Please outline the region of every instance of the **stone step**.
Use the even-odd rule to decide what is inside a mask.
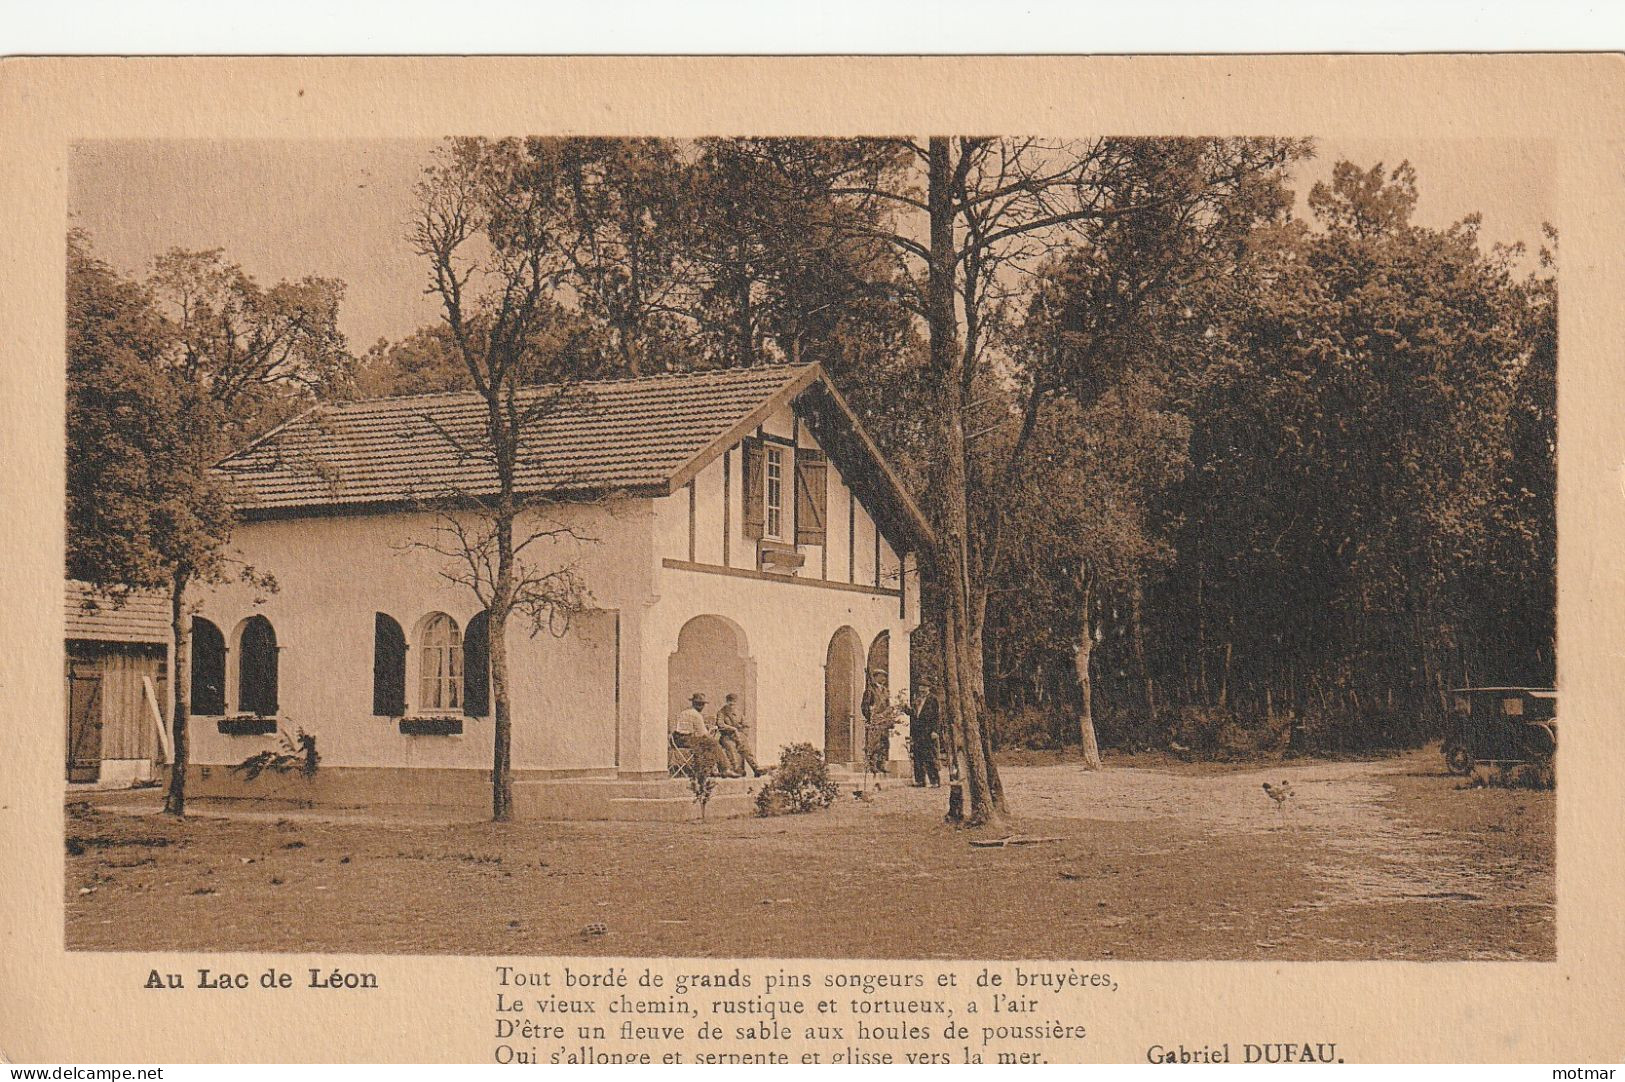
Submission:
[[[681,822],[701,818],[688,781],[681,777],[625,778],[592,775],[588,777],[515,779],[514,788],[514,817],[527,820],[627,820]],[[705,818],[727,818],[754,814],[756,793],[771,779],[770,775],[759,778],[716,777]],[[843,792],[896,779],[871,775],[866,779],[861,769],[852,769],[849,764],[833,764],[829,776]]]
[[[651,798],[645,797],[617,798],[610,801],[608,818],[616,820],[654,822],[687,822],[701,819],[701,808],[690,796]],[[755,799],[753,794],[739,792],[713,795],[704,810],[704,818],[708,820],[746,817],[754,813]]]
[[[537,779],[514,782],[514,814],[517,819],[535,820],[652,818],[663,821],[681,821],[688,816],[673,813],[670,808],[693,808],[698,819],[698,808],[687,780],[675,778],[645,779]],[[715,778],[710,809],[742,807],[746,815],[754,808],[755,794],[766,779],[742,778]]]
[[[645,780],[628,780],[611,783],[617,796],[632,797],[658,797],[672,795],[676,793],[691,794],[690,783],[686,778],[657,778]],[[761,778],[740,778],[718,777],[713,779],[713,793],[754,790],[769,780],[768,775]]]

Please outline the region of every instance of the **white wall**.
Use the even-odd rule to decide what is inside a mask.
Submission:
[[[894,693],[908,691],[907,646],[918,613],[912,604],[906,617],[899,618],[897,598],[826,587],[759,580],[673,567],[664,571],[658,600],[648,611],[644,625],[643,702],[665,703],[668,693],[667,662],[685,622],[700,614],[725,616],[743,630],[755,676],[756,702],[747,704],[747,719],[755,729],[757,754],[764,764],[776,760],[781,746],[802,741],[824,748],[824,664],[831,637],[843,626],[851,626],[861,639],[865,651],[881,631],[891,631],[891,685]],[[650,714],[645,726],[664,735],[668,718]],[[713,700],[708,712],[721,704]]]
[[[491,761],[491,719],[465,717],[461,736],[410,736],[400,733],[396,718],[372,716],[374,613],[391,615],[408,635],[407,696],[409,713],[418,699],[415,628],[427,613],[445,611],[464,629],[481,607],[472,592],[441,577],[450,560],[408,545],[412,539],[430,540],[436,516],[403,513],[278,520],[244,524],[236,533],[232,546],[257,570],[273,574],[279,587],[256,605],[252,590],[238,583],[217,588],[203,596],[198,614],[219,625],[227,640],[227,710],[236,709],[234,631],[252,613],[262,613],[273,623],[279,648],[279,712],[286,730],[301,728],[316,735],[323,763],[332,766],[416,766],[486,768]],[[591,606],[561,638],[546,631],[531,637],[527,620],[511,620],[508,636],[514,715],[513,750],[516,769],[614,768],[618,741],[616,708],[616,640],[621,639],[621,672],[635,672],[640,648],[635,623],[650,589],[654,565],[649,502],[627,500],[600,507],[569,506],[556,515],[596,542],[537,543],[527,555],[539,567],[574,562],[590,588]],[[193,720],[193,760],[200,764],[232,764],[274,744],[274,737],[221,736],[211,718]],[[620,697],[622,719],[640,717],[637,680],[623,680]]]

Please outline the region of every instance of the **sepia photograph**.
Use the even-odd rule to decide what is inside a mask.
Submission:
[[[1527,137],[1169,136],[587,136],[525,132],[436,138],[86,138],[67,149],[63,695],[64,937],[69,950],[706,958],[1551,962],[1557,958],[1557,182],[1552,142]]]

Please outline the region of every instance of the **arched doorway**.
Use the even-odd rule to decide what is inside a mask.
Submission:
[[[748,725],[746,744],[753,752],[757,729],[754,705],[754,665],[743,628],[723,616],[705,614],[690,619],[679,632],[676,651],[668,656],[668,726],[688,706],[690,697],[697,691],[707,696],[706,715],[713,715],[722,705],[726,694],[733,693],[739,696],[740,715]]]
[[[849,763],[857,761],[858,751],[862,746],[859,709],[864,681],[864,650],[860,637],[850,626],[843,626],[832,637],[827,650],[825,668],[825,758],[832,763]]]

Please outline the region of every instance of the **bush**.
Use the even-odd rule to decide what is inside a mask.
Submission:
[[[770,779],[757,794],[756,809],[759,817],[804,813],[827,807],[835,800],[839,788],[830,777],[827,765],[822,754],[809,743],[801,743],[782,748],[780,760]]]
[[[254,780],[268,770],[279,775],[298,771],[308,778],[316,774],[320,757],[316,749],[316,737],[300,728],[294,736],[284,731],[279,732],[280,751],[265,751],[249,757],[242,762],[228,768],[235,772],[241,772],[248,781]]]
[[[688,779],[694,802],[699,805],[702,819],[704,820],[709,801],[714,793],[716,775],[708,768],[713,765],[707,757],[696,754],[692,760],[692,765],[688,773]]]
[[[1140,711],[1113,715],[1103,719],[1097,719],[1097,734],[1102,747],[1110,747],[1129,755],[1143,752],[1167,750],[1174,724],[1165,711],[1157,718]]]
[[[1346,710],[1330,711],[1309,710],[1298,716],[1293,724],[1289,744],[1291,754],[1366,754],[1419,747],[1438,736],[1438,722],[1421,711],[1371,709],[1363,711]]]
[[[1056,730],[1059,719],[1055,708],[1045,709],[1028,705],[1003,709],[990,709],[987,714],[995,747],[1004,748],[1025,748],[1033,750],[1049,750],[1061,746],[1062,741],[1057,737]]]
[[[1475,771],[1473,778],[1460,788],[1495,788],[1541,790],[1555,790],[1555,764],[1552,759],[1514,764],[1501,764],[1488,770],[1482,769]]]
[[[1203,706],[1186,706],[1179,709],[1170,736],[1170,746],[1177,745],[1182,749],[1203,758],[1215,758],[1223,749],[1223,736],[1235,727],[1235,717],[1229,710]]]

